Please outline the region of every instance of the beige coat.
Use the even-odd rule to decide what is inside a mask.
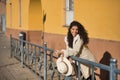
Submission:
[[[72,56],[72,55],[76,56],[76,54],[80,53],[80,54],[79,57],[84,59],[96,62],[96,60],[94,56],[86,46],[83,46],[82,51],[80,52],[80,48],[81,48],[83,43],[82,38],[81,40],[79,35],[78,34],[75,38],[74,36],[73,44],[73,48],[70,48],[68,45],[67,39],[65,36],[66,49],[61,50],[65,53],[64,54],[65,57]],[[82,73],[85,78],[87,78],[91,75],[90,71],[90,67],[82,64],[80,64],[81,70]]]

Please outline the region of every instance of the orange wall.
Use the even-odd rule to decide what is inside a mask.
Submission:
[[[20,13],[20,5],[19,0],[9,0],[6,5],[6,13],[7,11],[6,16],[7,14],[6,19],[7,20],[6,23],[7,28],[9,28],[21,30],[41,30],[42,24],[42,8],[40,0],[32,1],[34,0],[21,0],[21,5],[22,3],[21,8],[21,16]],[[21,18],[21,25],[20,22],[20,16]],[[12,3],[11,7],[10,4],[10,3]]]
[[[90,37],[95,38],[105,39],[110,40],[120,41],[120,23],[119,25],[120,17],[120,0],[74,0],[75,2],[75,19],[81,22],[85,27],[88,31]]]
[[[28,29],[28,5],[29,1],[28,3],[29,0],[22,0],[21,15],[22,15],[21,18],[21,26],[20,23],[20,9],[19,4],[20,6],[19,1],[20,0],[9,0],[6,5],[6,27],[9,28],[15,29],[26,30]],[[12,3],[12,5],[9,4]]]
[[[64,8],[65,10],[65,0],[51,0],[53,1],[47,0],[22,0],[22,9],[21,26],[21,28],[19,23],[20,18],[19,1],[20,0],[9,0],[6,6],[7,8],[7,14],[6,18],[7,22],[7,28],[10,28],[23,30],[38,31],[43,30],[43,25],[42,21],[43,15],[43,11],[46,15],[46,21],[44,27],[44,31],[48,33],[58,34],[62,34],[66,35],[67,31],[67,28],[62,26],[65,25]],[[119,23],[120,19],[120,8],[119,10],[120,4],[120,0],[105,0],[107,1],[101,0],[91,0],[93,1],[87,0],[74,0],[74,19],[79,21],[84,25],[88,32],[90,37],[92,38],[96,38],[109,40],[120,41],[120,25]],[[10,22],[10,7],[9,3],[11,2],[12,4],[12,23],[11,23]],[[12,27],[11,25],[9,24],[12,24]]]
[[[66,34],[67,30],[68,29],[62,26],[66,24],[64,24],[65,17],[64,16],[65,0],[51,0],[53,1],[49,0],[42,0],[43,11],[46,13],[46,17],[45,28],[45,32],[49,33],[60,34]]]
[[[43,16],[42,9],[41,0],[37,0],[33,1],[35,0],[30,0],[29,4],[30,2],[29,7],[29,14],[28,12],[29,18],[29,29],[28,30],[34,31],[38,31],[42,30],[43,23],[42,22],[43,19],[41,18],[43,17],[42,14]]]
[[[120,30],[119,32],[120,26],[119,22],[120,20],[120,8],[119,10],[120,4],[119,6],[120,2],[119,0],[105,0],[107,1],[101,0],[83,0],[74,0],[74,19],[79,21],[84,25],[88,32],[90,37],[92,38],[96,38],[110,40],[120,41]],[[52,2],[47,0],[42,0],[43,8],[43,9],[46,13],[47,14],[47,18],[45,26],[45,32],[59,34],[66,34],[67,30],[64,26],[63,28],[65,18],[64,17],[64,9],[65,1],[63,0],[53,0]]]

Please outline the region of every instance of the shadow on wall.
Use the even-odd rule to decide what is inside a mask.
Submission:
[[[108,65],[109,67],[110,63],[110,59],[112,58],[111,54],[107,51],[106,51],[103,56],[99,63],[106,65]],[[103,80],[109,80],[109,71],[108,71],[101,69],[100,72],[100,79]]]

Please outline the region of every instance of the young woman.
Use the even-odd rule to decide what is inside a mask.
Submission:
[[[66,49],[60,50],[62,51],[57,51],[57,53],[63,55],[64,57],[68,57],[73,55],[84,59],[96,62],[96,60],[93,54],[92,54],[88,48],[87,43],[88,45],[89,40],[88,35],[82,24],[81,24],[77,21],[73,21],[70,25],[69,29],[68,30],[67,36],[65,37]],[[91,80],[91,78],[92,74],[90,73],[91,69],[90,66],[84,65],[85,64],[80,64],[81,70],[82,76],[83,74],[83,79],[86,80]],[[69,59],[71,63],[73,62],[71,61],[73,60]]]

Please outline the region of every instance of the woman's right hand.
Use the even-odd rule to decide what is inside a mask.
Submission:
[[[60,55],[64,56],[64,55],[63,51],[56,50],[55,53],[55,54],[59,56]]]
[[[54,52],[57,57],[58,57],[60,53],[59,50],[57,50]]]

